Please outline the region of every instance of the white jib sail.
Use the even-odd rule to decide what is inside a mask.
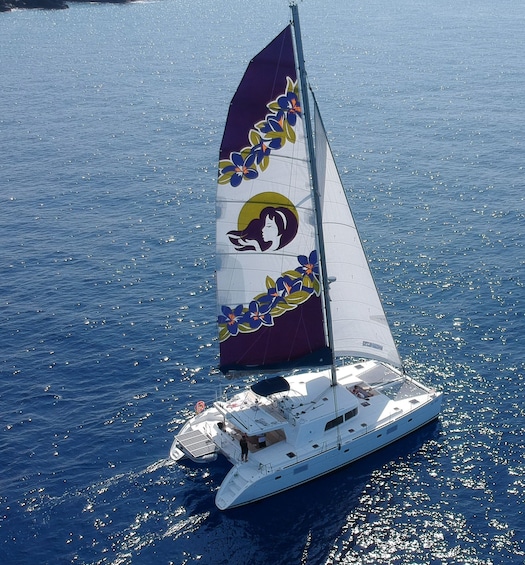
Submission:
[[[339,356],[353,356],[369,358],[387,362],[395,366],[401,366],[401,361],[376,288],[332,154],[318,109],[315,103],[316,158],[317,162],[319,189],[321,196],[326,268],[330,281],[329,292],[335,354]]]

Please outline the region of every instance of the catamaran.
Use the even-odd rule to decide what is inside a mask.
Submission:
[[[215,503],[222,510],[247,504],[281,492],[341,468],[401,438],[439,417],[442,394],[408,376],[403,367],[347,200],[313,93],[307,88],[297,3],[291,0],[291,23],[250,62],[230,105],[220,150],[216,203],[217,311],[221,369],[224,374],[267,375],[229,398],[220,396],[208,408],[202,400],[195,405],[196,412],[177,433],[169,453],[172,460],[188,459],[208,463],[223,455],[232,465],[216,494]]]

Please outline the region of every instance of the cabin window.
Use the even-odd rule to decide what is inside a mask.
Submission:
[[[357,407],[347,412],[343,415],[341,415],[334,419],[327,422],[325,426],[325,431],[332,429],[337,426],[357,415],[358,409]]]
[[[325,426],[325,431],[327,431],[343,423],[343,416],[341,415],[334,419],[327,422]]]

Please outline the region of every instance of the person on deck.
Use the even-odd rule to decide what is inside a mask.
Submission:
[[[248,444],[246,434],[243,434],[240,440],[241,454],[241,461],[246,462],[248,461]]]

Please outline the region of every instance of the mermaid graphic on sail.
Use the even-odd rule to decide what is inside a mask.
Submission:
[[[235,247],[237,251],[255,251],[259,252],[274,251],[282,248],[289,244],[294,238],[297,233],[298,225],[297,217],[289,208],[282,206],[277,207],[267,206],[261,211],[259,216],[251,220],[245,229],[239,230],[233,230],[227,233],[231,242]]]

